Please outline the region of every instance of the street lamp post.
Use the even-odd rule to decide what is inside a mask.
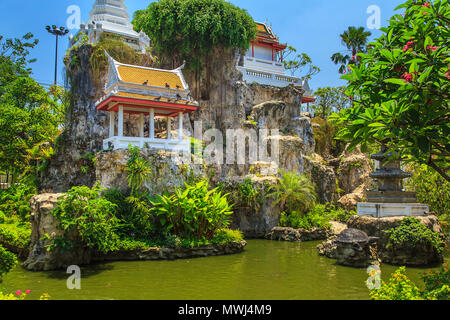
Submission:
[[[57,69],[58,49],[58,37],[67,35],[69,32],[69,30],[63,27],[57,28],[54,24],[52,27],[48,26],[46,26],[46,30],[51,34],[56,36],[56,44],[55,63],[55,68],[54,85],[57,85]]]

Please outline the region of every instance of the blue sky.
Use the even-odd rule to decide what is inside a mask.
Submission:
[[[394,13],[393,9],[403,1],[399,0],[249,0],[230,0],[233,4],[246,9],[256,21],[268,21],[282,42],[286,42],[295,47],[301,52],[307,53],[322,71],[311,80],[310,84],[313,89],[320,87],[343,85],[343,81],[339,79],[338,67],[331,62],[330,58],[333,53],[343,50],[339,36],[349,26],[365,26],[370,15],[366,13],[368,6],[377,5],[381,10],[381,25],[385,26],[388,20]],[[33,50],[32,55],[38,61],[32,65],[34,78],[41,83],[53,83],[54,72],[55,39],[44,29],[47,24],[55,24],[59,26],[65,26],[69,15],[65,12],[70,5],[78,5],[81,9],[82,20],[87,22],[94,0],[20,0],[0,0],[0,34],[7,38],[21,36],[28,32],[32,32],[40,41],[39,45]],[[136,10],[144,8],[152,1],[148,0],[124,0],[131,15]],[[67,37],[59,46],[59,62],[58,83],[62,82],[62,57],[67,47]],[[371,30],[374,38],[382,33],[378,30]]]

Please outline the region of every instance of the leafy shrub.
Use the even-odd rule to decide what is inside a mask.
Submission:
[[[348,211],[344,209],[334,205],[330,203],[326,204],[316,204],[312,210],[310,211],[316,212],[314,213],[319,214],[321,213],[326,216],[328,217],[328,219],[341,222],[346,223],[350,217],[356,215],[356,211]]]
[[[373,300],[422,300],[421,292],[417,286],[405,275],[406,269],[405,267],[401,267],[393,274],[387,284],[382,282],[380,289],[371,290],[370,295]]]
[[[15,185],[5,190],[0,190],[0,212],[4,212],[4,215],[9,216],[16,215],[22,219],[22,221],[28,221],[31,212],[30,209],[30,200],[32,196],[36,194],[36,190],[33,186],[25,185]]]
[[[183,239],[204,239],[211,240],[217,230],[228,226],[230,222],[231,209],[227,200],[227,196],[219,192],[217,188],[209,191],[207,179],[193,185],[186,184],[184,190],[180,188],[175,188],[175,194],[169,195],[157,196],[151,200],[153,207],[150,212],[158,219],[161,228]]]
[[[8,251],[0,245],[0,281],[2,277],[2,276],[9,272],[16,266],[17,262],[17,257],[12,253]]]
[[[441,238],[440,234],[431,230],[424,225],[416,218],[407,217],[403,219],[398,227],[393,228],[383,231],[390,235],[389,236],[387,246],[387,248],[408,247],[413,248],[420,244],[429,245],[433,247],[438,253],[441,253],[444,247],[444,242]]]
[[[430,206],[430,210],[434,212],[439,216],[439,220],[448,224],[450,224],[450,183],[434,170],[432,170],[425,165],[411,165],[407,170],[413,174],[411,178],[407,179],[405,186],[408,190],[417,192],[417,198],[420,203],[425,203]]]
[[[126,170],[128,171],[128,175],[127,180],[128,178],[129,187],[132,188],[132,195],[139,191],[142,187],[149,179],[149,175],[151,172],[150,164],[141,156],[139,147],[128,147],[129,158]]]
[[[422,279],[425,285],[425,290],[426,294],[430,299],[445,300],[450,300],[450,274],[447,262],[439,270],[435,271],[423,272]]]
[[[217,244],[221,243],[240,242],[244,240],[244,238],[242,232],[238,230],[224,229],[221,229],[217,230],[212,240],[210,241],[213,243],[217,243]]]
[[[15,224],[0,224],[0,245],[4,244],[4,246],[17,248],[19,250],[24,250],[28,248],[30,243],[31,233],[31,227],[27,225],[20,224],[19,222]]]
[[[303,213],[296,211],[290,213],[282,212],[280,220],[280,225],[283,227],[289,227],[297,229],[303,229],[310,230],[315,227],[320,228],[330,228],[329,218],[321,213],[315,211],[311,211],[307,213]]]
[[[371,290],[370,295],[373,300],[450,300],[450,276],[447,264],[444,264],[439,271],[430,272],[424,272],[422,279],[425,285],[424,290],[420,290],[405,274],[407,268],[403,267],[399,268],[391,277],[388,284],[382,282],[380,289]]]
[[[57,206],[52,213],[59,219],[59,228],[67,233],[73,229],[77,230],[84,244],[89,247],[95,248],[104,253],[114,250],[117,243],[118,238],[115,232],[118,227],[119,220],[114,215],[115,205],[107,200],[100,197],[101,188],[98,183],[91,189],[87,187],[74,187],[68,191],[65,197],[59,199]]]
[[[306,212],[314,206],[317,197],[314,185],[307,176],[299,174],[293,171],[281,171],[282,178],[279,178],[277,184],[270,187],[268,197],[275,197],[274,205],[279,205],[284,211],[291,212],[297,211],[302,213]]]

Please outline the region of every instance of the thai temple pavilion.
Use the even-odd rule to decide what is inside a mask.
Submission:
[[[133,30],[133,25],[129,22],[130,18],[123,0],[96,0],[93,6],[87,25],[83,24],[80,25],[80,29],[77,35],[84,32],[88,37],[89,43],[93,44],[98,42],[102,33],[113,34],[122,36],[125,42],[135,49],[145,53],[150,44],[150,38],[143,32],[138,33]],[[75,41],[76,37],[71,37],[69,46],[75,45]]]
[[[301,103],[309,103],[315,101],[306,79],[302,79],[295,77],[287,76],[283,61],[283,53],[287,46],[286,44],[281,44],[278,38],[267,24],[257,22],[257,32],[255,40],[252,40],[250,47],[243,58],[243,65],[237,68],[243,73],[243,78],[247,83],[251,83],[255,82],[261,84],[283,87],[292,84],[300,86],[306,91]]]
[[[183,140],[183,115],[197,110],[198,103],[190,98],[190,91],[182,73],[182,67],[172,70],[166,70],[136,66],[119,63],[108,55],[109,65],[105,94],[96,104],[97,110],[109,112],[109,138],[104,141],[103,146],[105,150],[110,148],[123,149],[130,145],[142,148],[146,145],[151,148],[162,149],[173,151],[190,151],[190,139]],[[124,114],[133,114],[138,115],[139,136],[135,137],[124,136],[124,125],[125,119]],[[155,117],[164,117],[167,122],[167,135],[165,139],[155,137]],[[172,122],[173,118],[178,118],[178,132],[176,137],[172,137]],[[145,124],[147,118],[149,135],[145,136]]]

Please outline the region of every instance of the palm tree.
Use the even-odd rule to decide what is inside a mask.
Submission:
[[[356,55],[361,52],[363,53],[367,51],[367,44],[368,40],[371,35],[371,32],[365,30],[363,26],[358,28],[351,26],[344,33],[340,35],[342,43],[347,49],[346,51],[333,54],[331,59],[335,64],[340,65],[339,71],[341,74],[344,73],[346,68],[348,64],[353,64],[358,62]]]
[[[316,194],[314,185],[307,176],[291,171],[281,171],[282,177],[278,179],[278,184],[274,185],[270,187],[268,196],[275,199],[273,203],[275,205],[280,205],[281,209],[290,212],[297,211],[305,213],[314,206],[316,199]]]

